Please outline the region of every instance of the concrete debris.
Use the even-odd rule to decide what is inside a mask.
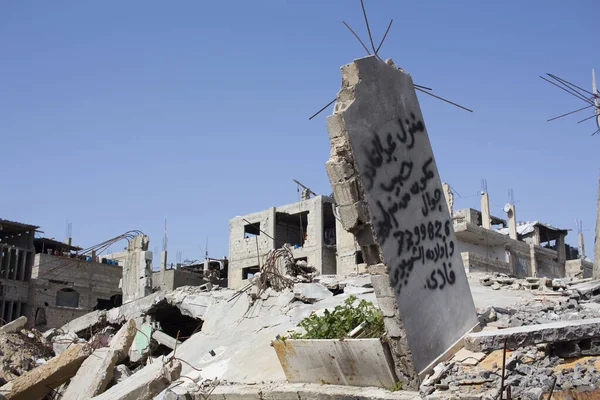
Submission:
[[[176,360],[166,361],[156,360],[151,364],[149,364],[141,370],[131,376],[120,383],[112,387],[102,394],[92,398],[96,400],[149,400],[153,398],[181,376],[182,364]]]
[[[183,342],[179,341],[163,332],[157,330],[152,333],[152,338],[156,340],[158,343],[168,347],[171,349],[175,349],[177,345],[182,343]]]
[[[133,374],[132,372],[126,365],[120,364],[115,367],[113,373],[113,378],[111,382],[113,386],[119,383],[120,383]]]
[[[41,341],[41,337],[37,332],[23,330],[19,333],[10,333],[0,332],[0,386],[24,374],[39,365],[43,364],[49,359],[53,357],[52,348]]]
[[[280,400],[338,400],[342,399],[363,400],[417,400],[422,398],[417,392],[403,390],[392,392],[386,389],[371,387],[359,387],[322,384],[294,384],[276,385],[263,383],[254,385],[219,385],[214,391],[210,399],[236,400],[247,399]]]
[[[22,400],[41,399],[55,388],[57,388],[74,376],[83,362],[91,354],[91,347],[81,344],[74,344],[61,354],[53,358],[46,363],[32,370],[13,380],[0,388],[0,393],[6,400]]]
[[[308,303],[314,303],[333,296],[333,293],[326,287],[318,283],[298,283],[293,286],[293,291],[295,298],[303,302]]]
[[[346,294],[352,295],[361,294],[374,293],[374,289],[373,288],[363,287],[348,286],[344,287],[343,292]]]
[[[7,333],[14,333],[19,331],[24,328],[27,322],[27,318],[24,316],[22,316],[0,327],[0,332]]]
[[[475,333],[471,333],[465,336],[465,346],[468,350],[475,351],[489,351],[497,349],[501,349],[506,341],[507,348],[511,349],[544,343],[561,342],[565,342],[586,339],[596,338],[600,337],[600,318],[595,319],[567,321],[559,321],[545,324],[521,326],[521,327],[503,329],[495,331],[484,331]]]
[[[54,336],[51,340],[53,350],[55,355],[59,355],[67,349],[74,344],[79,343],[84,343],[88,342],[79,338],[75,333],[71,332],[66,332],[68,333],[61,334]]]
[[[64,400],[78,400],[88,399],[103,392],[113,377],[114,369],[117,363],[123,360],[127,355],[136,333],[136,325],[133,320],[129,320],[118,332],[112,339],[108,348],[100,348],[95,350],[90,357],[85,360],[77,373],[70,383],[65,393],[62,398]]]
[[[464,365],[475,365],[479,363],[483,359],[486,357],[486,353],[480,352],[472,352],[468,350],[463,348],[456,353],[453,358],[452,361],[460,363]]]

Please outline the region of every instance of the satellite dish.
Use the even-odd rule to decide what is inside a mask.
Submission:
[[[504,206],[503,211],[507,213],[510,211],[511,207],[510,203],[508,203]]]

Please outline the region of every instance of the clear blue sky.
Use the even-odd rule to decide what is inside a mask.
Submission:
[[[332,99],[340,86],[340,66],[366,54],[342,23],[344,19],[367,40],[359,1],[265,1],[36,1],[5,1],[0,4],[0,119],[2,170],[0,217],[40,225],[46,236],[64,239],[66,219],[72,221],[75,244],[87,247],[134,228],[151,235],[151,251],[161,249],[164,218],[168,219],[170,261],[175,261],[176,250],[183,251],[183,258],[201,258],[208,237],[211,257],[227,255],[229,218],[298,200],[294,177],[321,194],[331,193],[324,166],[330,152],[324,113],[310,122],[308,117]],[[593,121],[577,124],[590,111],[549,123],[545,119],[582,107],[580,101],[540,80],[537,76],[549,71],[590,89],[592,66],[600,72],[597,39],[598,9],[596,1],[459,2],[365,0],[377,43],[391,17],[395,22],[380,53],[406,68],[416,83],[434,88],[435,93],[474,109],[473,115],[421,94],[419,98],[442,178],[464,197],[456,199],[456,207],[479,207],[480,178],[487,178],[493,214],[501,216],[509,188],[514,189],[518,220],[540,220],[572,230],[566,242],[577,245],[575,219],[584,220],[588,256],[592,255],[596,204],[599,136],[589,137],[596,127]]]

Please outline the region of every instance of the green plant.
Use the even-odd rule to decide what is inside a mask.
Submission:
[[[398,381],[393,386],[388,389],[390,392],[394,392],[402,390],[402,382]]]
[[[348,333],[365,321],[367,325],[360,337],[378,337],[384,334],[385,330],[381,311],[370,302],[363,299],[359,301],[358,305],[353,306],[357,299],[353,294],[344,301],[343,305],[336,306],[333,311],[325,310],[323,315],[320,316],[313,314],[303,319],[298,325],[306,331],[304,334],[297,333],[293,333],[288,337],[291,339],[341,339],[346,337]]]

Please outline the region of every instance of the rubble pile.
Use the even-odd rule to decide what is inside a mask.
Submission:
[[[271,287],[260,289],[256,284],[244,291],[215,288],[208,292],[202,287],[182,287],[170,292],[158,292],[110,310],[97,310],[71,321],[59,329],[52,329],[42,334],[22,328],[11,334],[0,332],[0,349],[3,353],[2,363],[10,373],[0,389],[0,398],[42,398],[50,393],[57,399],[152,399],[159,395],[166,399],[207,398],[217,387],[258,383],[283,384],[286,380],[278,359],[270,344],[282,332],[294,330],[302,319],[312,314],[334,309],[348,298],[345,288],[366,289],[355,297],[376,303],[373,289],[362,287],[371,285],[369,277],[324,277],[333,290],[318,282],[299,282],[279,291]]]
[[[431,399],[459,396],[476,396],[483,399],[496,399],[501,391],[503,362],[505,364],[504,387],[509,387],[513,399],[539,399],[549,394],[551,390],[555,392],[570,390],[585,391],[600,387],[600,338],[584,338],[586,333],[576,325],[576,321],[600,318],[600,299],[596,293],[600,281],[587,282],[577,281],[560,283],[555,280],[541,280],[543,289],[533,287],[534,291],[556,291],[558,295],[540,296],[520,302],[511,307],[489,307],[478,310],[481,332],[491,332],[522,327],[540,328],[559,321],[573,321],[572,331],[572,336],[581,338],[573,341],[561,340],[551,342],[534,331],[524,333],[541,342],[537,345],[509,347],[505,354],[503,348],[485,352],[470,351],[463,347],[451,360],[438,365],[420,387],[421,395]],[[512,289],[518,280],[497,275],[493,277],[486,277],[485,281]],[[524,280],[531,283],[534,279]]]
[[[45,363],[50,358],[55,355],[52,348],[37,331],[24,329],[19,332],[12,333],[8,333],[0,331],[0,386],[20,376],[36,367]]]

